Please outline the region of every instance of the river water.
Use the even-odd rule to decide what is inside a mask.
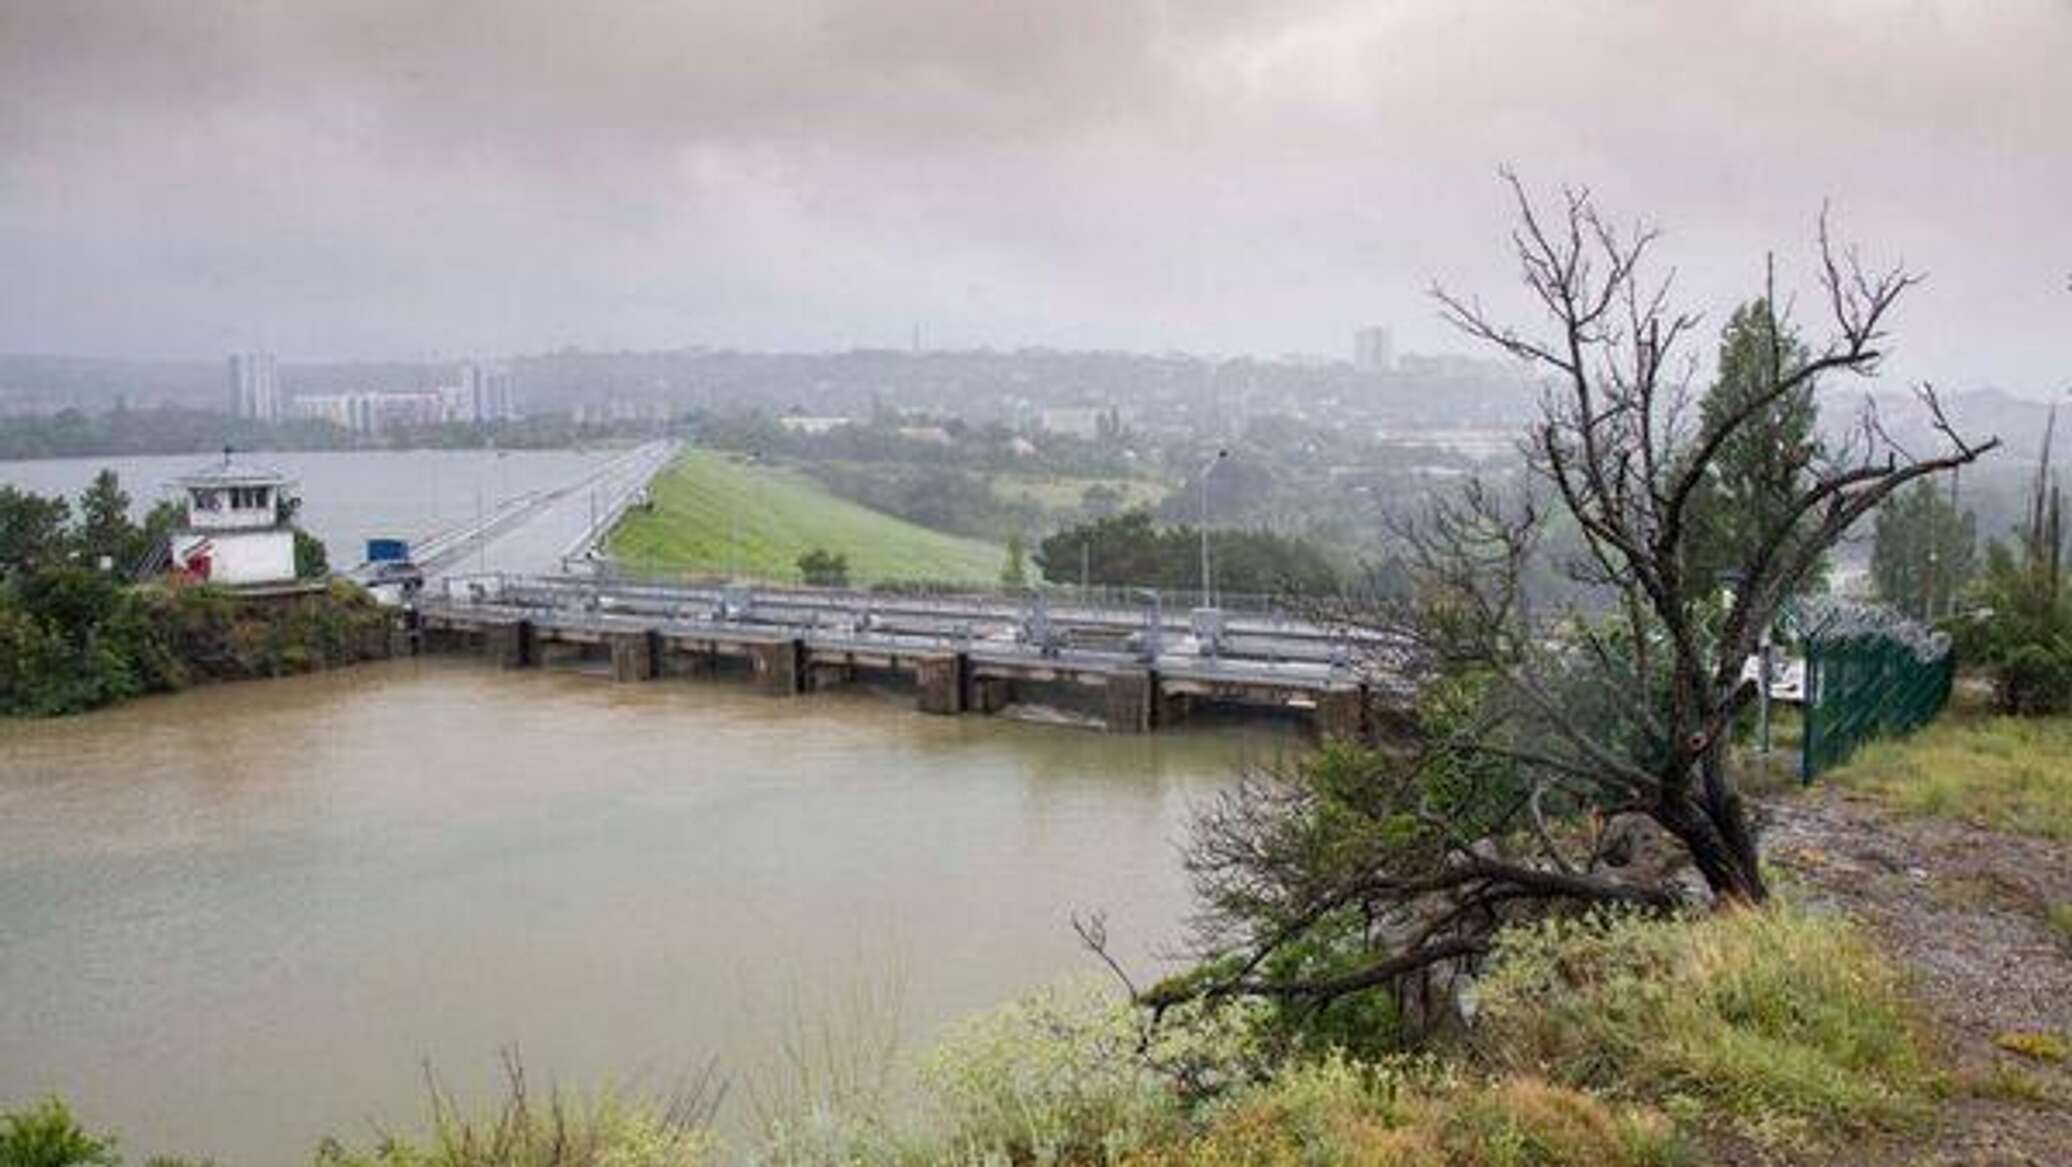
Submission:
[[[613,1081],[663,1089],[717,1057],[735,1092],[767,1074],[779,1034],[798,1024],[897,1029],[908,1049],[925,1046],[946,1021],[1064,975],[1097,973],[1068,927],[1073,910],[1105,909],[1120,951],[1139,964],[1178,938],[1188,899],[1176,849],[1191,804],[1229,781],[1237,763],[1287,748],[1276,729],[1203,726],[1141,738],[979,717],[929,718],[893,695],[854,691],[775,699],[723,678],[622,685],[572,671],[501,672],[467,659],[422,658],[285,680],[215,686],[62,721],[0,723],[0,1103],[60,1092],[95,1126],[119,1131],[130,1154],[212,1155],[225,1167],[301,1162],[326,1132],[366,1139],[372,1122],[411,1128],[422,1118],[424,1064],[469,1094],[494,1082],[499,1050],[518,1049],[535,1078],[582,1089]]]

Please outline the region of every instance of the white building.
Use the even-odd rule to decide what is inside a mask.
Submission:
[[[440,390],[447,400],[447,420],[476,423],[512,420],[518,416],[511,372],[500,366],[467,363],[459,368],[459,384]]]
[[[391,429],[433,426],[449,419],[447,390],[417,392],[362,392],[298,396],[292,404],[297,417],[326,421],[357,432],[378,433]]]
[[[280,502],[291,482],[278,472],[235,464],[226,450],[223,460],[178,479],[172,484],[182,492],[187,508],[186,525],[171,536],[172,567],[203,581],[234,586],[288,583],[296,579],[293,528],[281,519]]]
[[[342,393],[338,394],[307,394],[298,396],[292,400],[292,414],[301,419],[325,421],[345,429],[357,429],[362,428],[355,424],[355,401],[364,395]]]
[[[233,416],[272,422],[281,419],[281,406],[275,357],[269,352],[233,353],[228,360],[229,382],[229,411]]]

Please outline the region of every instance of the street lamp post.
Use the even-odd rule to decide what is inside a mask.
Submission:
[[[728,507],[729,523],[729,537],[730,579],[738,580],[741,573],[741,551],[739,527],[739,517],[740,505]],[[749,452],[746,459],[752,477],[756,467],[760,465],[762,457],[760,450]],[[750,490],[755,489],[751,483]]]
[[[1228,448],[1218,450],[1215,455],[1206,462],[1199,474],[1201,515],[1200,520],[1200,550],[1201,606],[1210,607],[1214,606],[1212,570],[1209,533],[1209,476],[1229,456]]]

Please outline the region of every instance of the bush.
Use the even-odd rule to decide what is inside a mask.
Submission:
[[[1479,1043],[1500,1066],[1548,1075],[1567,1084],[1651,1098],[1675,1110],[1713,1114],[1759,1140],[1790,1143],[1831,1134],[1910,1126],[1926,1115],[1937,1081],[1921,1054],[1916,1020],[1890,962],[1848,921],[1777,904],[1694,919],[1596,918],[1546,923],[1505,933],[1482,991]]]
[[[144,683],[125,650],[135,623],[124,618],[127,593],[103,574],[70,566],[45,569],[15,580],[0,596],[0,686],[0,712],[36,716],[68,713],[125,699],[143,690]],[[119,624],[124,634],[111,635],[109,630]]]
[[[1156,1029],[1146,1030],[1146,1018],[1128,1001],[1089,983],[1048,988],[1003,1008],[972,1018],[957,1026],[922,1066],[922,1078],[938,1105],[956,1157],[973,1160],[999,1158],[1015,1163],[1109,1163],[1178,1136],[1189,1105],[1263,1073],[1250,1006],[1232,1006],[1211,1011],[1196,1005],[1170,1011]]]
[[[120,586],[104,574],[68,567],[43,570],[0,588],[0,714],[43,716],[75,713],[150,692],[179,689],[195,681],[275,676],[341,664],[384,652],[391,615],[357,586],[340,581],[323,593],[281,602],[248,601],[214,587]]]
[[[354,1151],[334,1139],[326,1139],[318,1150],[315,1167],[705,1167],[720,1162],[722,1147],[707,1125],[716,1096],[703,1089],[673,1100],[639,1101],[608,1094],[588,1103],[571,1103],[555,1093],[542,1107],[531,1100],[522,1069],[514,1061],[507,1064],[507,1095],[493,1114],[464,1115],[451,1097],[434,1085],[431,1091],[432,1129],[422,1143],[395,1136],[384,1137],[369,1151]]]
[[[2013,545],[1989,544],[1985,570],[1976,589],[1980,612],[1957,622],[1952,629],[1961,659],[1991,675],[1999,710],[2027,716],[2072,710],[2072,589],[2065,588],[2064,564],[2067,546],[2063,524],[2062,493],[2051,471],[2052,425],[2047,426],[2031,489],[2028,512]]]
[[[302,580],[320,579],[329,575],[327,549],[322,541],[298,527],[293,529],[293,555],[296,578]]]
[[[121,1162],[113,1139],[91,1136],[80,1127],[67,1107],[58,1099],[49,1099],[27,1109],[0,1114],[0,1167],[117,1167]]]
[[[849,564],[846,556],[816,547],[801,554],[797,560],[797,566],[804,583],[810,586],[833,587],[846,587],[849,579]]]
[[[1323,1163],[1353,1163],[1378,1167],[1644,1167],[1681,1162],[1685,1154],[1671,1122],[1660,1113],[1637,1106],[1613,1106],[1582,1092],[1524,1076],[1479,1081],[1425,1062],[1354,1063],[1334,1055],[1313,1064],[1292,1067],[1270,1085],[1250,1091],[1217,1109],[1199,1133],[1155,1148],[1130,1161],[1143,1167],[1211,1166],[1302,1167]]]

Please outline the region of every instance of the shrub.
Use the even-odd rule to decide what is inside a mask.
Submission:
[[[507,1061],[506,1097],[493,1114],[464,1115],[451,1097],[434,1083],[431,1089],[432,1128],[422,1143],[391,1134],[366,1151],[352,1150],[333,1138],[324,1140],[315,1156],[316,1167],[707,1167],[721,1160],[722,1146],[707,1124],[718,1099],[705,1082],[686,1096],[645,1102],[608,1094],[588,1103],[573,1103],[554,1093],[542,1107],[531,1100],[523,1071],[515,1061]]]
[[[835,587],[846,587],[849,579],[849,565],[846,555],[833,553],[823,548],[815,547],[798,556],[796,563],[804,583],[810,586]]]
[[[1477,1035],[1498,1064],[1576,1085],[1653,1098],[1675,1109],[1708,1110],[1757,1139],[1800,1143],[1812,1135],[1909,1126],[1924,1116],[1937,1083],[1921,1052],[1917,1023],[1894,968],[1854,925],[1840,918],[1815,916],[1788,904],[1688,919],[1609,917],[1550,922],[1505,933],[1483,988]]]
[[[62,1101],[52,1098],[23,1110],[0,1113],[0,1167],[118,1167],[121,1161],[113,1139],[92,1136],[82,1129]]]
[[[293,556],[296,578],[304,580],[320,579],[329,575],[327,551],[323,541],[296,526],[293,530]]]
[[[1257,1076],[1261,1069],[1252,1008],[1238,1005],[1212,1010],[1197,1005],[1171,1010],[1155,1030],[1146,1030],[1144,1016],[1128,1001],[1095,985],[1080,983],[1044,989],[1006,1007],[970,1019],[955,1028],[921,1066],[921,1077],[938,1105],[955,1154],[965,1158],[999,1157],[1015,1163],[1108,1163],[1177,1135],[1189,1104]]]
[[[1685,1153],[1669,1119],[1644,1107],[1611,1105],[1588,1094],[1525,1076],[1482,1081],[1423,1062],[1355,1063],[1334,1055],[1312,1064],[1291,1067],[1271,1084],[1247,1092],[1218,1108],[1198,1133],[1154,1148],[1130,1160],[1143,1167],[1190,1165],[1268,1167],[1350,1162],[1379,1167],[1643,1167],[1680,1162]]]
[[[2063,523],[2063,496],[2051,467],[2055,412],[2046,430],[2031,486],[2028,511],[2012,545],[1989,544],[1985,571],[1976,589],[1980,612],[1956,622],[1953,631],[1960,658],[1986,671],[1993,681],[1997,705],[2002,713],[2034,715],[2072,710],[2072,590],[2064,587],[2067,543]]]

